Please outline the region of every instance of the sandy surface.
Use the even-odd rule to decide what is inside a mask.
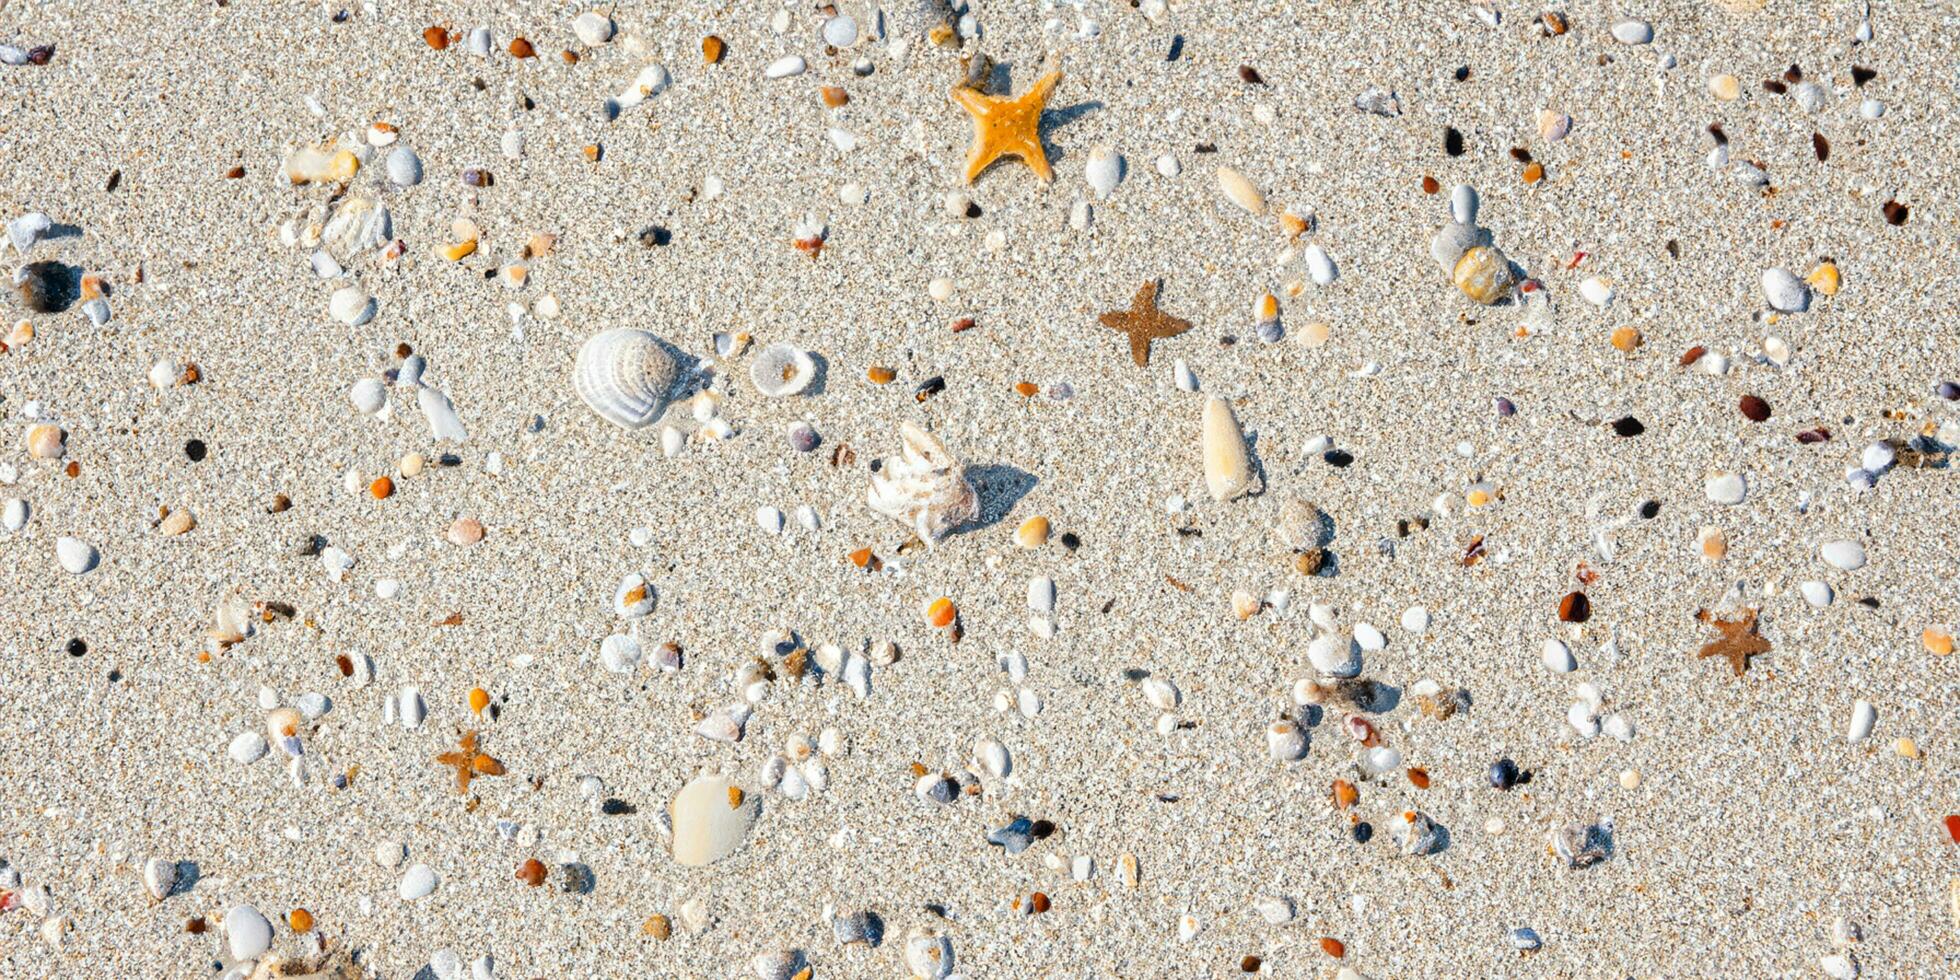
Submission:
[[[0,42],[57,45],[51,64],[0,67],[0,218],[37,209],[78,230],[32,250],[105,277],[114,319],[34,314],[35,339],[0,356],[1,460],[32,516],[1,540],[0,857],[46,904],[0,913],[0,976],[220,976],[225,912],[248,903],[276,921],[275,954],[308,952],[284,919],[297,906],[380,977],[412,977],[442,948],[510,977],[747,976],[756,953],[802,949],[818,977],[901,976],[908,929],[947,932],[964,977],[1237,975],[1249,955],[1271,976],[1818,976],[1839,916],[1860,924],[1866,976],[1931,977],[1960,972],[1950,892],[1960,687],[1920,634],[1956,626],[1951,472],[1898,467],[1861,492],[1844,478],[1870,441],[1952,433],[1956,409],[1931,392],[1956,366],[1951,15],[1878,4],[1871,43],[1852,45],[1860,4],[1779,2],[1742,16],[1707,3],[1572,4],[1566,36],[1543,38],[1522,3],[1489,28],[1464,4],[1182,4],[1155,23],[1125,4],[976,3],[985,49],[1017,94],[1051,63],[1065,72],[1042,126],[1056,182],[1005,161],[970,189],[978,218],[947,215],[972,127],[948,97],[959,57],[919,41],[901,59],[876,39],[831,57],[803,7],[779,36],[768,5],[619,4],[614,43],[586,51],[563,3],[334,5],[76,4],[0,2]],[[611,326],[640,326],[708,360],[715,330],[803,345],[827,365],[809,396],[763,399],[736,357],[716,385],[734,437],[665,459],[655,429],[619,430],[580,405],[568,381],[580,341]],[[350,264],[379,313],[350,329],[278,224],[330,191],[285,185],[281,156],[382,119],[422,158],[421,186],[386,188],[378,156],[353,184],[386,200],[406,257]],[[1315,601],[1388,635],[1363,672],[1405,694],[1371,723],[1431,784],[1361,779],[1340,709],[1317,713],[1303,761],[1270,760],[1262,729],[1296,707]],[[754,781],[764,758],[829,726],[849,742],[812,798],[768,797],[744,848],[706,869],[673,862],[657,814],[697,770]],[[974,469],[987,519],[926,553],[863,503],[870,460],[895,452],[902,419],[926,424]],[[837,681],[775,686],[734,746],[693,735],[693,713],[740,698],[730,677],[775,626],[852,649],[890,639],[904,651],[860,700]],[[1552,305],[1474,307],[1428,257],[1453,183],[1482,191],[1481,220]],[[1222,504],[1206,495],[1197,446],[1202,398],[1172,384],[1175,358],[1235,406],[1265,476],[1265,494]],[[384,421],[357,414],[347,388],[394,366],[405,342],[459,409],[469,440],[436,444],[404,389]],[[262,687],[282,706],[315,691],[333,703],[302,735],[310,776],[294,786],[279,750],[247,766],[226,758],[234,735],[263,729]],[[1196,324],[1140,369],[1097,319],[1159,276],[1163,308]],[[1742,677],[1697,652],[1700,610],[1758,608],[1772,648]],[[1303,578],[1267,530],[1288,497],[1312,499],[1335,523],[1330,570]],[[917,799],[910,765],[958,773],[989,735],[1010,749],[1012,773],[948,808]],[[1834,256],[1844,289],[1770,324],[1758,278],[1772,265],[1802,274]],[[215,609],[226,599],[288,603],[298,614],[202,661]],[[598,641],[615,630],[686,648],[682,672],[607,673]],[[1221,164],[1318,226],[1298,244],[1219,195]],[[1083,230],[1070,227],[1090,148],[1121,151],[1128,174]],[[1555,827],[1611,818],[1612,858],[1574,871],[1547,852]],[[470,728],[509,770],[461,793],[435,758]],[[1565,719],[1582,681],[1634,726],[1631,740],[1580,737]],[[435,893],[407,903],[372,851],[392,840],[440,876]],[[673,88],[606,123],[599,106],[653,59],[670,67]],[[872,908],[888,925],[878,949],[835,945],[823,909]],[[1415,807],[1449,830],[1440,854],[1398,854],[1389,817]],[[539,230],[561,236],[522,292],[485,278]],[[1423,718],[1406,689],[1423,679],[1468,690],[1473,706],[1444,721]],[[656,613],[626,625],[611,610],[614,584],[635,570],[656,586]],[[1312,240],[1333,254],[1340,279],[1286,295],[1305,267],[1275,256]],[[1174,680],[1184,697],[1167,738],[1127,669]],[[1057,635],[1031,635],[1024,598],[1030,575],[1058,583]],[[430,23],[493,30],[491,58],[424,44]],[[1708,167],[1716,120],[1773,193]],[[1015,857],[985,842],[1016,813],[1058,829]],[[1794,63],[1827,94],[1817,113],[1760,86]],[[752,511],[808,503],[824,527],[765,535]],[[433,255],[458,216],[483,226],[481,251],[455,265]],[[412,683],[429,702],[421,728],[384,724],[382,701]],[[1599,573],[1583,627],[1555,617],[1582,561]],[[1016,550],[1013,527],[1038,513],[1081,544]],[[158,903],[137,870],[153,856],[197,870]],[[63,460],[30,459],[21,437],[38,420],[68,431]],[[1253,302],[1279,292],[1287,340],[1253,340]],[[54,559],[64,534],[100,548],[100,567],[76,577]],[[144,378],[159,358],[195,362],[201,381],[157,391]],[[1230,595],[1288,589],[1291,607],[1236,620]],[[1861,540],[1870,564],[1842,572],[1817,557],[1831,539]],[[1722,507],[1703,493],[1710,472],[1744,473],[1748,498]],[[940,594],[962,610],[958,645],[921,619]],[[314,534],[358,560],[340,583],[307,550]],[[1403,113],[1386,119],[1350,106],[1371,85],[1396,91]],[[814,262],[789,244],[806,213],[830,229]],[[1653,45],[1613,41],[1613,13],[1648,17]],[[578,788],[589,774],[637,812],[605,815]],[[1555,675],[1539,659],[1547,637],[1569,642],[1579,670]],[[1504,755],[1534,774],[1507,794],[1485,780]],[[1676,364],[1696,344],[1732,360],[1725,376]],[[467,549],[443,540],[455,518],[481,520],[488,537]],[[1261,896],[1289,897],[1298,917],[1274,926],[1253,910]],[[786,53],[810,59],[806,75],[768,81],[762,67]],[[1876,706],[1872,736],[1846,743],[1855,698]],[[994,703],[1024,685],[1045,702],[1033,719]],[[801,418],[826,442],[798,456],[781,433]],[[1564,141],[1539,138],[1539,108],[1572,115]],[[182,537],[152,529],[161,506],[196,515]],[[364,689],[334,667],[357,652],[376,664]],[[592,869],[589,895],[559,888],[565,862]],[[512,877],[531,856],[555,867],[545,888]],[[1614,283],[1608,308],[1579,298],[1589,275]],[[1715,101],[1707,77],[1736,74],[1743,99]],[[1547,175],[1528,187],[1510,148],[1526,147]],[[1307,448],[1320,435],[1354,459],[1338,469]],[[1838,601],[1817,609],[1795,586],[1825,580]],[[694,898],[715,917],[699,935],[679,923]],[[1335,778],[1361,783],[1352,812],[1329,799]],[[1701,528],[1726,532],[1726,558],[1702,557]],[[1606,561],[1590,531],[1627,517]],[[1762,424],[1736,412],[1745,392],[1774,406]],[[1503,500],[1468,510],[1463,494],[1481,479]],[[845,557],[869,545],[887,564],[868,576]],[[544,56],[519,63],[502,48],[520,33]],[[676,917],[671,940],[641,934],[652,913]],[[726,38],[724,62],[702,66],[701,37]],[[471,716],[471,687],[493,695],[497,718]],[[509,317],[549,292],[561,315]],[[1421,636],[1397,625],[1414,604],[1433,616]],[[1020,686],[996,662],[1018,651],[1030,666]],[[1624,325],[1645,337],[1630,355],[1607,342]],[[827,111],[818,85],[845,86],[851,104]],[[1332,327],[1322,348],[1295,342],[1311,321]],[[387,473],[399,489],[383,501],[358,488]],[[1506,940],[1520,926],[1544,940],[1530,956]],[[1605,423],[1631,414],[1647,431],[1622,439]],[[1135,890],[1116,871],[1126,850],[1143,869]],[[463,167],[495,174],[470,202]]]

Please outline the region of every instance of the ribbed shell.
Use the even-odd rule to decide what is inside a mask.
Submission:
[[[901,454],[884,459],[881,468],[873,473],[867,501],[873,510],[911,527],[929,546],[946,536],[955,527],[979,517],[979,497],[963,477],[963,465],[935,438],[909,421],[901,423]]]
[[[638,429],[654,421],[664,407],[679,370],[653,334],[639,329],[621,328],[599,333],[586,341],[576,359],[573,382],[577,394],[596,414],[623,428]]]

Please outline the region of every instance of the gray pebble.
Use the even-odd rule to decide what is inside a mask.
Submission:
[[[398,146],[389,155],[386,161],[386,170],[389,181],[399,187],[410,187],[420,183],[423,176],[422,163],[413,150],[406,146]]]

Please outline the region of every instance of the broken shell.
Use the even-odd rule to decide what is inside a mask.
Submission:
[[[867,501],[872,510],[912,527],[921,539],[931,546],[956,527],[980,516],[979,496],[963,477],[964,466],[935,438],[909,421],[900,423],[901,454],[883,459],[880,468],[872,473]]]
[[[330,146],[309,146],[293,150],[286,157],[283,164],[283,172],[294,185],[313,183],[341,183],[351,179],[360,168],[360,160],[350,150],[337,150]]]
[[[1492,245],[1477,245],[1466,250],[1452,268],[1452,280],[1460,291],[1479,304],[1492,305],[1510,296],[1517,282],[1508,261],[1503,252]]]
[[[652,612],[655,600],[654,592],[642,574],[630,573],[622,578],[615,592],[614,601],[615,612],[624,618],[633,619],[644,617]]]
[[[335,319],[350,327],[363,325],[373,318],[375,311],[375,303],[367,293],[356,285],[349,285],[336,290],[329,298],[329,313]]]
[[[954,967],[954,956],[950,939],[944,935],[929,931],[916,929],[908,934],[904,947],[904,960],[914,977],[920,980],[943,980],[952,974]]]
[[[996,778],[1004,777],[1010,770],[1011,763],[1008,751],[1000,742],[990,738],[983,738],[975,745],[975,758],[985,773]]]
[[[1357,645],[1348,637],[1333,633],[1322,633],[1309,643],[1308,658],[1313,667],[1322,674],[1335,677],[1353,677],[1359,673],[1361,664]]]
[[[725,777],[710,774],[691,781],[676,795],[668,810],[673,830],[672,854],[680,864],[691,867],[705,866],[727,856],[738,848],[755,820],[757,807],[754,798]]]
[[[1295,722],[1288,720],[1280,720],[1269,725],[1265,735],[1269,756],[1276,761],[1286,762],[1295,761],[1303,757],[1307,750],[1306,737]]]
[[[1264,488],[1252,470],[1243,435],[1228,402],[1216,396],[1209,396],[1203,411],[1201,446],[1204,473],[1209,493],[1218,501],[1228,501]]]
[[[856,943],[862,943],[872,947],[878,946],[883,939],[883,922],[876,914],[867,910],[859,910],[833,916],[831,922],[833,937],[839,945],[846,946]]]
[[[1228,167],[1220,167],[1217,171],[1217,178],[1220,189],[1230,201],[1252,214],[1262,214],[1265,208],[1264,198],[1251,181],[1238,171]]]
[[[635,106],[664,91],[671,82],[671,76],[661,63],[654,63],[646,66],[638,74],[631,85],[613,98],[613,106],[614,110]]]
[[[176,863],[157,858],[151,858],[145,862],[142,872],[143,881],[146,889],[154,900],[160,901],[167,897],[175,887],[178,880],[178,869]]]
[[[1181,702],[1181,693],[1174,683],[1160,677],[1153,676],[1144,679],[1141,684],[1141,689],[1146,702],[1156,709],[1168,711],[1177,707]]]
[[[1290,498],[1282,504],[1279,519],[1273,526],[1275,536],[1282,546],[1293,552],[1304,552],[1320,547],[1324,542],[1324,519],[1320,510],[1311,502],[1298,498]]]
[[[744,725],[752,713],[747,705],[737,702],[715,709],[695,727],[694,731],[703,737],[715,741],[730,743],[742,741],[744,733]]]
[[[1022,549],[1034,549],[1043,546],[1048,538],[1050,527],[1049,520],[1044,516],[1037,515],[1029,518],[1018,526],[1014,535],[1015,544]]]
[[[333,259],[344,264],[370,250],[389,242],[392,228],[390,213],[375,197],[357,193],[346,196],[334,205],[332,213],[321,232],[321,245]],[[409,151],[403,148],[390,155],[391,169],[393,157]]]
[[[1404,855],[1420,856],[1433,853],[1442,845],[1442,834],[1437,825],[1421,811],[1409,810],[1402,812],[1391,819],[1391,831]]]
[[[763,349],[751,364],[750,377],[757,390],[768,397],[775,398],[800,394],[810,385],[815,375],[814,362],[808,353],[792,344],[777,343]]]
[[[65,433],[59,426],[43,423],[30,426],[24,432],[24,445],[29,455],[35,458],[52,459],[61,457],[65,452]]]
[[[659,414],[678,375],[678,367],[656,336],[644,330],[622,328],[606,331],[589,338],[580,349],[574,368],[574,388],[583,402],[604,419],[627,429],[638,429],[652,422]]]

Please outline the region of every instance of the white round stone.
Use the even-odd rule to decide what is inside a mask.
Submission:
[[[227,754],[235,762],[242,764],[249,764],[264,756],[268,750],[268,744],[263,736],[255,731],[247,731],[236,736],[229,744]]]
[[[1724,505],[1733,505],[1741,503],[1746,496],[1747,488],[1746,481],[1740,474],[1728,473],[1720,473],[1708,478],[1705,485],[1706,497],[1713,502]]]
[[[643,652],[640,644],[631,636],[616,634],[607,637],[602,642],[600,655],[602,664],[608,671],[621,674],[630,673],[637,668],[643,659]]]
[[[418,900],[432,893],[437,885],[436,875],[427,865],[418,863],[409,867],[401,879],[398,890],[400,897],[406,901]]]
[[[1385,649],[1387,643],[1386,638],[1379,630],[1367,622],[1356,623],[1353,629],[1354,639],[1363,651],[1375,652]]]
[[[1629,45],[1642,45],[1650,43],[1654,36],[1653,26],[1644,20],[1630,18],[1620,20],[1612,25],[1611,32],[1616,40]]]
[[[331,296],[329,302],[329,313],[336,320],[348,326],[360,326],[372,318],[374,305],[368,294],[357,286],[349,285],[336,290]]]
[[[1576,661],[1569,647],[1564,643],[1556,639],[1547,639],[1544,643],[1541,655],[1544,664],[1551,672],[1562,674],[1571,672],[1576,669]]]
[[[1800,584],[1799,589],[1804,599],[1814,607],[1822,608],[1830,605],[1834,599],[1834,592],[1828,584],[1818,580],[1807,580]]]
[[[1847,733],[1847,740],[1855,745],[1868,737],[1875,724],[1875,710],[1869,702],[1863,699],[1857,699],[1853,706],[1852,716]]]
[[[611,19],[605,15],[595,11],[588,11],[577,16],[573,23],[574,32],[582,44],[589,46],[598,46],[607,43],[614,34],[614,25]]]
[[[1431,620],[1428,610],[1422,606],[1413,606],[1403,612],[1399,623],[1405,631],[1419,634],[1425,632],[1429,627]]]
[[[372,415],[380,411],[386,404],[386,388],[379,380],[368,378],[356,382],[349,388],[349,400],[363,415]]]
[[[423,177],[423,168],[419,157],[408,146],[398,146],[389,153],[385,163],[385,169],[390,182],[400,187],[409,187],[419,184]]]
[[[225,917],[224,926],[229,950],[234,960],[255,960],[271,948],[272,928],[268,920],[255,908],[249,905],[240,905],[232,908]]]
[[[1825,543],[1820,549],[1820,554],[1824,561],[1836,568],[1846,571],[1856,570],[1863,567],[1867,560],[1865,549],[1857,541],[1839,540]]]
[[[845,48],[855,43],[858,37],[858,26],[854,18],[846,14],[841,14],[828,20],[822,26],[822,37],[827,44],[839,48]]]
[[[1809,288],[1792,273],[1780,267],[1772,267],[1762,274],[1761,285],[1766,300],[1773,309],[1782,312],[1801,312],[1808,308]]]
[[[85,542],[73,537],[64,536],[57,539],[56,546],[56,557],[61,567],[72,574],[80,575],[89,572],[97,565],[98,553],[94,547]]]
[[[1356,644],[1348,637],[1333,633],[1324,633],[1310,641],[1308,652],[1309,661],[1316,670],[1323,674],[1336,677],[1352,677],[1360,672],[1361,663]]]

